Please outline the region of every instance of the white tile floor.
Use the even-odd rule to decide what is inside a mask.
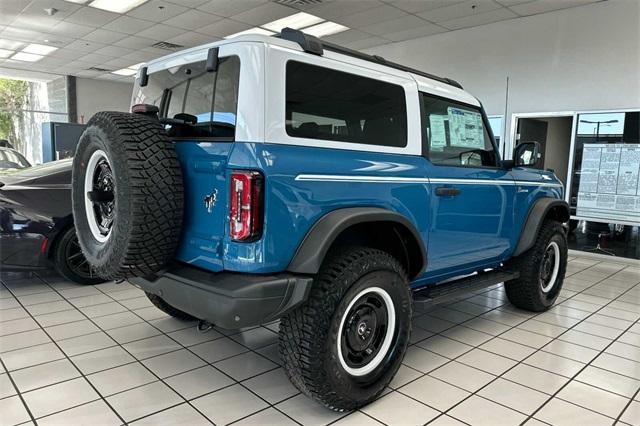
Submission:
[[[507,303],[500,285],[461,300],[415,312],[412,345],[398,374],[382,398],[357,412],[338,414],[325,409],[297,392],[284,376],[277,354],[277,323],[242,331],[214,330],[200,335],[193,324],[172,319],[151,305],[141,291],[125,283],[83,287],[65,282],[53,273],[27,274],[3,273],[0,291],[0,424],[7,425],[28,423],[47,424],[230,424],[376,424],[491,425],[546,424],[561,425],[640,424],[640,267],[627,264],[577,257],[570,259],[565,287],[556,307],[546,313],[534,314],[516,310]]]

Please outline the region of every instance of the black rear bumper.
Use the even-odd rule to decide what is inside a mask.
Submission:
[[[313,281],[311,277],[287,274],[267,275],[242,274],[229,272],[213,273],[185,265],[174,265],[168,270],[153,278],[133,278],[128,280],[134,285],[147,292],[158,295],[170,305],[187,313],[223,328],[232,329],[262,324],[277,319],[306,300]]]

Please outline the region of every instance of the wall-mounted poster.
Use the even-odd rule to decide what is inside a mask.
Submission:
[[[583,217],[598,218],[628,222],[640,222],[640,144],[584,144],[577,200],[577,209],[576,214]]]

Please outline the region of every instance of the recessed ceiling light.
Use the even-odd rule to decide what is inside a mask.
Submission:
[[[58,49],[57,47],[39,44],[30,44],[23,49],[22,50],[23,52],[41,55],[46,55]]]
[[[223,38],[227,39],[247,34],[269,35],[274,35],[274,32],[262,28],[256,27],[226,36]]]
[[[27,62],[35,62],[40,60],[45,57],[41,55],[40,55],[22,52],[19,52],[15,54],[9,59]]]
[[[324,19],[318,17],[304,12],[300,12],[290,16],[283,18],[277,20],[261,26],[262,27],[275,32],[280,32],[283,28],[288,27],[296,29],[304,28],[324,21]]]
[[[130,76],[136,74],[137,71],[133,69],[128,68],[125,68],[117,70],[110,72],[113,74],[125,76]]]
[[[146,2],[148,0],[93,0],[88,6],[116,13],[125,13],[134,8]]]
[[[0,48],[12,50],[16,50],[22,46],[25,44],[22,42],[12,40],[4,39],[0,39]]]
[[[7,58],[13,54],[14,52],[15,51],[4,49],[0,49],[0,58]]]
[[[321,37],[349,30],[349,28],[345,26],[332,22],[325,22],[308,28],[304,28],[303,32],[312,36]]]

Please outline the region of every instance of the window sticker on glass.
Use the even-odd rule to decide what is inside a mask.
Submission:
[[[446,145],[446,137],[445,120],[445,116],[441,115],[432,114],[428,116],[430,125],[429,129],[430,133],[430,146],[431,150],[438,151],[442,151]]]
[[[454,107],[447,108],[449,122],[450,140],[450,145],[453,146],[469,148],[484,149],[484,129],[481,114],[471,111]]]

